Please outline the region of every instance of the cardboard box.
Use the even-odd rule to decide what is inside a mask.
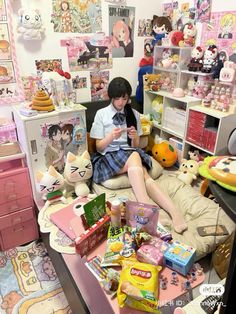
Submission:
[[[184,244],[178,241],[176,241],[171,244],[170,245],[168,249],[164,254],[164,265],[176,271],[185,276],[186,276],[189,271],[193,265],[194,263],[196,251],[194,248]]]

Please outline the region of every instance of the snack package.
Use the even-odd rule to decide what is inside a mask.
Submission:
[[[133,228],[135,228],[139,231],[147,232],[148,233],[152,235],[156,235],[157,233],[157,226],[159,211],[159,207],[156,205],[146,204],[138,202],[128,201],[126,203],[126,223]]]
[[[126,226],[123,228],[119,228],[111,226],[110,226],[108,231],[107,244],[106,251],[101,265],[104,267],[105,266],[118,266],[121,264],[122,260],[129,258],[130,259],[134,258],[134,260],[136,255],[135,250],[135,244],[133,236],[130,228]]]
[[[161,268],[160,266],[154,266],[149,264],[131,261],[129,260],[122,263],[123,267],[120,275],[120,279],[119,286],[117,291],[117,295],[118,301],[120,307],[128,306],[135,309],[152,313],[161,314],[161,313],[158,309],[158,275]]]
[[[146,244],[148,245],[143,245],[138,249],[137,253],[137,257],[138,261],[154,265],[162,265],[163,261],[163,254],[160,250],[160,249],[152,245],[150,245]]]

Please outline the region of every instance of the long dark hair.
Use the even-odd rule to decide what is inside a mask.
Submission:
[[[109,83],[108,90],[108,95],[110,99],[111,100],[118,97],[123,97],[127,95],[130,98],[132,92],[132,88],[129,82],[124,78],[120,77],[116,77]],[[137,130],[137,121],[131,106],[131,105],[130,101],[125,105],[124,110],[124,112],[126,117],[126,121],[127,127],[129,127],[134,126]],[[127,136],[128,143],[131,147],[131,139]]]

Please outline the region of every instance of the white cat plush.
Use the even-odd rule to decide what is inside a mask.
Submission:
[[[49,166],[49,167],[48,171],[44,172],[38,171],[36,173],[36,182],[38,191],[43,195],[43,199],[47,201],[46,202],[44,206],[44,208],[46,208],[51,204],[59,200],[63,203],[67,203],[66,199],[63,195],[62,189],[65,181],[62,175],[58,172],[56,170],[53,166]]]
[[[65,165],[64,172],[64,177],[66,181],[67,184],[74,187],[76,195],[81,198],[86,197],[92,198],[96,195],[90,194],[89,188],[87,184],[88,180],[92,177],[93,171],[89,153],[86,150],[82,155],[78,156],[77,156],[70,152],[68,152]]]
[[[30,10],[26,10],[28,9],[21,8],[18,12],[19,19],[17,28],[17,32],[21,34],[22,38],[25,40],[41,40],[44,34],[45,30],[45,29],[42,24],[42,21],[40,13],[38,9]]]

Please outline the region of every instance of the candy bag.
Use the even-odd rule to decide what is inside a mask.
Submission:
[[[158,314],[162,314],[158,309],[158,275],[161,268],[160,266],[155,266],[148,264],[127,260],[122,263],[123,267],[120,276],[120,281],[117,293],[118,302],[120,307],[128,306],[136,309],[141,311],[145,311]]]
[[[147,232],[148,233],[152,235],[156,235],[157,233],[157,226],[159,211],[159,207],[156,205],[147,204],[136,202],[131,201],[127,201],[126,204],[126,221],[127,225],[137,229],[139,231]]]

